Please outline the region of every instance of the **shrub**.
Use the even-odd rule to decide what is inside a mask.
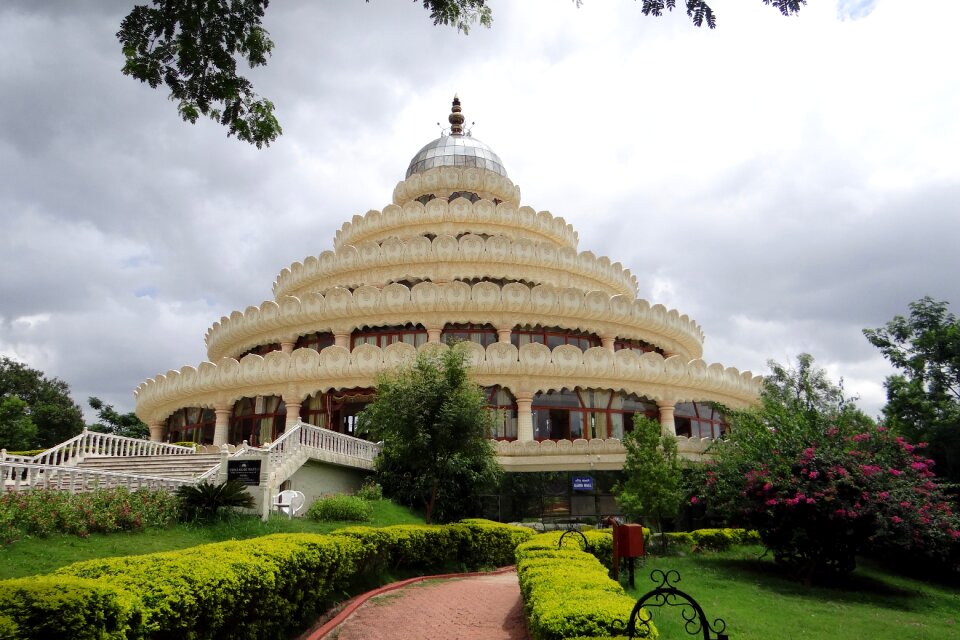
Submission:
[[[374,501],[383,499],[383,491],[381,485],[372,478],[368,478],[363,483],[356,493],[356,497],[369,501]]]
[[[75,494],[60,490],[40,489],[20,493],[6,492],[0,494],[0,533],[7,544],[24,535],[43,536],[54,534],[69,534],[84,537],[92,533],[107,533],[139,530],[146,527],[165,526],[175,519],[178,511],[177,500],[166,490],[139,489],[131,492],[125,486]]]
[[[51,576],[38,576],[0,582],[0,638],[190,638],[194,640],[274,638],[293,637],[362,577],[374,575],[382,567],[406,566],[414,570],[435,571],[466,549],[475,557],[482,556],[477,545],[483,545],[496,558],[513,549],[513,540],[530,538],[530,530],[479,521],[447,526],[398,526],[381,529],[355,527],[330,535],[308,534],[279,534],[247,540],[216,543],[178,551],[79,562],[61,569]]]
[[[307,512],[308,517],[317,521],[353,521],[362,522],[371,521],[373,514],[373,506],[367,501],[356,496],[336,495],[318,499],[310,507]]]
[[[150,637],[235,638],[284,637],[320,613],[329,598],[363,562],[362,547],[353,540],[312,534],[279,534],[248,540],[210,544],[179,551],[80,562],[58,570],[55,575],[81,577],[122,588],[137,595],[142,604],[144,632]]]
[[[197,442],[189,441],[178,441],[180,442],[171,443],[178,446],[188,447],[195,448],[199,447]]]
[[[517,570],[528,619],[528,627],[533,640],[560,640],[564,638],[610,636],[624,631],[635,602],[633,598],[627,596],[620,585],[608,577],[607,570],[596,558],[585,552],[570,548],[556,549],[556,541],[560,538],[554,533],[536,536],[518,547],[516,553]],[[649,638],[657,638],[656,629],[652,629]]]
[[[0,638],[75,638],[79,640],[121,639],[138,636],[141,620],[140,603],[136,597],[115,586],[95,581],[66,576],[38,576],[3,581],[0,591]]]
[[[219,516],[233,508],[250,508],[254,506],[254,497],[247,492],[247,487],[240,481],[235,479],[219,484],[213,484],[206,480],[194,485],[185,485],[178,488],[177,495],[180,500],[182,518],[186,520],[208,520]]]
[[[776,364],[763,392],[762,407],[730,413],[732,427],[729,441],[718,446],[718,464],[703,471],[706,502],[716,513],[728,516],[734,523],[758,530],[763,543],[773,552],[776,560],[797,578],[808,583],[818,578],[834,579],[853,571],[857,554],[869,551],[919,557],[949,563],[960,541],[960,523],[932,472],[933,461],[922,455],[923,445],[914,445],[878,426],[842,398],[841,390],[828,382],[823,372],[813,368],[810,356],[801,356],[799,369],[791,372]]]

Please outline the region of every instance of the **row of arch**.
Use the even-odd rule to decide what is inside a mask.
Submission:
[[[440,194],[460,190],[473,191],[491,199],[495,198],[518,205],[521,198],[520,189],[507,177],[494,172],[476,168],[441,167],[414,174],[398,182],[393,191],[393,204],[403,205],[426,193]]]
[[[494,425],[490,437],[497,440],[561,441],[622,439],[633,427],[634,416],[643,416],[670,427],[679,436],[702,438],[720,438],[726,431],[728,423],[720,411],[708,403],[687,402],[669,406],[670,416],[664,417],[664,407],[649,399],[618,391],[576,388],[536,393],[527,401],[520,401],[506,388],[494,386],[485,389]],[[256,446],[275,440],[290,426],[299,421],[357,437],[357,415],[373,399],[375,391],[367,387],[314,393],[303,399],[270,395],[240,398],[230,406],[222,405],[217,408],[187,407],[176,410],[161,424],[157,439],[173,442],[195,442],[201,444],[239,444],[244,441]],[[527,438],[520,437],[521,418],[529,420],[531,428]]]
[[[471,375],[482,385],[500,384],[516,390],[522,388],[531,392],[545,391],[573,384],[584,387],[616,388],[660,401],[711,400],[736,408],[755,402],[761,381],[750,373],[697,360],[689,361],[678,356],[664,357],[656,352],[638,353],[626,349],[614,352],[602,347],[592,347],[583,352],[576,346],[566,344],[550,349],[544,344],[532,343],[517,347],[509,343],[497,342],[486,347],[470,342],[462,344],[470,357]],[[249,395],[284,393],[305,395],[342,386],[370,386],[378,374],[415,359],[418,348],[403,341],[383,348],[370,344],[362,344],[351,350],[336,345],[317,350],[302,348],[291,352],[271,351],[264,356],[250,354],[239,360],[224,358],[216,363],[208,362],[159,375],[136,388],[137,413],[146,422],[164,418],[175,409],[189,404],[208,405]],[[441,343],[427,343],[418,350],[449,348]]]
[[[257,345],[275,341],[294,340],[299,333],[326,330],[336,333],[349,333],[358,326],[401,325],[416,317],[424,324],[491,322],[502,329],[520,325],[551,325],[603,335],[642,340],[655,344],[666,352],[695,357],[702,355],[703,331],[689,316],[633,297],[545,285],[531,286],[518,282],[498,283],[483,281],[472,284],[460,281],[446,283],[420,282],[411,286],[395,282],[382,287],[334,288],[324,294],[309,293],[299,297],[288,296],[224,316],[207,331],[205,338],[210,359],[238,354]]]
[[[555,217],[548,211],[537,212],[529,206],[518,207],[516,203],[498,201],[480,196],[448,199],[453,195],[465,193],[455,189],[445,198],[441,192],[424,192],[401,206],[389,205],[381,211],[371,210],[362,216],[356,215],[336,232],[334,243],[335,249],[379,238],[415,235],[416,230],[425,226],[439,228],[445,225],[453,225],[464,230],[475,228],[497,229],[501,235],[518,238],[522,237],[549,242],[559,247],[577,248],[579,234],[561,217]]]
[[[389,275],[410,273],[425,274],[432,268],[439,275],[453,275],[457,277],[510,277],[514,273],[527,272],[540,276],[528,279],[563,286],[575,285],[587,291],[597,289],[612,294],[636,295],[638,288],[636,277],[619,263],[586,251],[578,253],[575,249],[519,238],[514,240],[502,235],[493,235],[485,238],[481,235],[470,233],[458,237],[444,234],[435,237],[417,236],[404,239],[392,237],[379,242],[369,241],[354,245],[343,245],[335,251],[324,251],[282,270],[273,285],[274,296],[293,295],[310,290],[320,291],[333,286],[346,286],[356,279],[358,284],[389,282],[398,278]],[[470,273],[456,274],[467,269]]]

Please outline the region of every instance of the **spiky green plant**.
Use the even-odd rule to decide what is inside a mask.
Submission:
[[[205,480],[195,485],[183,485],[176,491],[181,503],[181,517],[185,520],[211,520],[221,516],[233,508],[250,508],[254,506],[254,497],[248,493],[244,484],[238,480],[234,479],[220,484],[214,484]]]

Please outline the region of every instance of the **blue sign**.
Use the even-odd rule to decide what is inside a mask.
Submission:
[[[593,478],[588,476],[582,477],[578,476],[573,478],[572,483],[572,487],[574,491],[593,491],[594,487]]]

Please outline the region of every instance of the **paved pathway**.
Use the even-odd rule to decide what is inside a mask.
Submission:
[[[327,638],[341,640],[528,640],[522,601],[515,571],[490,575],[427,581],[413,584],[372,598],[361,606]]]

